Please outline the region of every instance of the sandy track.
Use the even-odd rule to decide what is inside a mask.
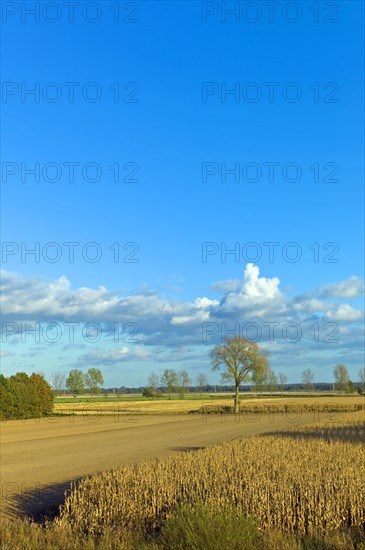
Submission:
[[[279,430],[313,421],[325,416],[312,413],[303,413],[299,419],[289,419],[278,413],[274,416],[260,415],[243,416],[236,422],[234,416],[221,417],[217,415],[202,416],[198,415],[112,417],[60,417],[52,421],[47,419],[1,422],[1,497],[0,508],[2,516],[37,515],[61,502],[65,491],[72,480],[97,472],[116,467],[123,464],[140,462],[149,458],[159,457],[176,452],[194,450],[233,439],[274,430]]]

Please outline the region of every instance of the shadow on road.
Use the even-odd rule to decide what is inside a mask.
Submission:
[[[70,480],[60,483],[56,483],[48,485],[40,485],[33,488],[19,491],[12,493],[10,485],[8,488],[7,493],[2,501],[0,510],[2,515],[4,515],[16,518],[17,517],[26,516],[35,521],[41,521],[47,518],[53,518],[58,514],[59,506],[64,502],[67,495],[71,488],[71,484],[79,480]]]
[[[46,485],[35,485],[31,488],[26,488],[15,482],[11,482],[3,484],[2,499],[0,505],[0,517],[16,518],[25,517],[40,523],[46,519],[51,519],[57,516],[59,512],[59,507],[63,504],[73,485],[88,476],[84,477]],[[169,448],[170,451],[185,452],[192,452],[204,449],[204,446],[178,446]]]

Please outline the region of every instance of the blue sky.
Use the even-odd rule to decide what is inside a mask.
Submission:
[[[98,366],[104,373],[106,385],[143,385],[152,369],[159,374],[166,368],[187,369],[193,378],[203,370],[212,382],[220,379],[210,371],[208,349],[232,327],[245,335],[250,322],[262,333],[258,342],[269,351],[272,368],[286,373],[290,382],[300,381],[303,368],[312,367],[318,381],[332,380],[332,367],[344,361],[354,381],[363,362],[363,25],[362,2],[294,2],[289,10],[281,1],[272,14],[265,2],[189,2],[103,2],[74,5],[74,23],[62,1],[57,11],[48,3],[27,2],[25,7],[39,9],[39,22],[17,2],[3,2],[2,177],[3,215],[3,371],[7,376],[19,370],[51,372]],[[121,330],[137,326],[136,343],[124,335],[112,336],[116,322]],[[278,323],[278,334],[269,338],[269,323]],[[240,8],[235,16],[223,13],[235,4]],[[74,342],[70,336],[70,322],[76,323]],[[29,329],[40,330],[39,342]],[[97,328],[94,342],[87,331]],[[25,94],[32,88],[39,95]],[[26,172],[33,167],[40,175]],[[236,255],[223,253],[234,248]]]

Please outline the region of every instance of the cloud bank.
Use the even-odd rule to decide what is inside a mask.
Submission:
[[[81,287],[73,290],[71,281],[65,276],[49,281],[38,278],[29,278],[13,272],[2,271],[2,318],[3,340],[8,349],[4,350],[4,357],[10,360],[21,341],[22,326],[31,327],[48,323],[98,324],[103,327],[106,343],[88,333],[87,343],[94,343],[93,349],[81,349],[80,340],[62,342],[64,353],[73,352],[75,365],[113,365],[128,361],[152,361],[162,362],[197,361],[208,353],[205,346],[223,341],[225,336],[237,333],[260,342],[274,355],[283,357],[293,353],[292,343],[296,344],[295,355],[308,354],[310,350],[319,351],[319,343],[335,356],[340,352],[359,356],[363,345],[362,330],[363,312],[356,304],[344,303],[343,299],[352,300],[364,293],[364,284],[361,278],[356,276],[312,290],[303,295],[289,298],[280,287],[280,278],[260,276],[259,266],[247,263],[242,278],[214,282],[210,287],[221,294],[220,299],[199,295],[190,301],[165,299],[154,291],[143,289],[137,292],[122,295],[101,285],[97,288]],[[115,339],[115,325],[122,325],[128,334],[128,323],[137,327],[137,339]],[[53,328],[49,327],[48,337],[50,341]],[[329,337],[337,334],[337,341]],[[9,326],[20,330],[9,331]]]

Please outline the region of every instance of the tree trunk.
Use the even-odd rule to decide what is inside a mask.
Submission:
[[[239,412],[239,385],[236,385],[235,389],[234,406],[234,410],[235,414],[238,414]]]

